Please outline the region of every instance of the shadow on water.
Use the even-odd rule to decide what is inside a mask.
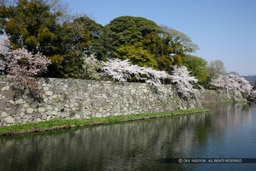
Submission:
[[[244,104],[222,105],[216,105],[206,106],[212,109],[212,113],[169,118],[164,118],[151,120],[99,126],[74,130],[23,136],[0,138],[0,171],[16,170],[20,171],[24,170],[28,171],[47,170],[86,170],[90,171],[103,170],[155,170],[212,170],[218,168],[218,170],[234,170],[238,168],[245,169],[256,169],[256,164],[241,164],[235,166],[228,164],[184,164],[162,163],[158,160],[161,158],[216,157],[240,158],[245,157],[256,158],[256,140],[254,135],[256,135],[256,107]]]

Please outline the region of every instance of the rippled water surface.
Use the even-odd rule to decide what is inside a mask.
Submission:
[[[227,104],[223,105],[211,105],[212,113],[199,114],[187,116],[157,119],[151,120],[99,126],[74,130],[23,136],[11,137],[0,137],[0,171],[21,171],[54,170],[59,171],[83,170],[87,171],[107,170],[111,171],[116,170],[146,170],[144,171],[184,170],[256,170],[256,163],[251,164],[177,164],[160,162],[159,159],[170,158],[256,158],[256,106],[244,104]]]

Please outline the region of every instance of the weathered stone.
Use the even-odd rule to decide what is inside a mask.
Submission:
[[[34,109],[30,108],[27,108],[26,111],[29,115],[30,114],[34,112]]]
[[[53,107],[48,105],[46,108],[48,110],[53,110]]]
[[[49,111],[48,113],[51,115],[58,115],[58,112],[56,111]]]
[[[36,122],[38,122],[42,121],[39,117],[38,119],[37,117]]]
[[[46,118],[47,121],[51,119],[51,116],[47,116],[47,120]]]
[[[75,119],[80,119],[82,117],[79,115],[75,115]]]
[[[14,118],[10,117],[12,116],[7,116],[7,117],[3,119],[5,123],[6,122],[8,124],[13,124],[14,122]]]
[[[29,106],[27,103],[23,105],[23,108],[28,108]]]
[[[8,116],[8,114],[7,113],[3,111],[1,114],[1,117],[4,118]]]
[[[24,118],[28,120],[29,120],[33,117],[30,115],[25,115]]]
[[[3,92],[3,94],[5,97],[5,98],[9,99],[13,99],[13,98],[15,94],[15,92],[11,90],[7,90]]]
[[[10,89],[10,86],[6,86],[2,88],[1,91],[6,91]]]
[[[85,99],[86,98],[85,94],[80,92],[81,93],[78,93],[77,99]]]
[[[48,91],[49,89],[49,87],[43,87],[44,92],[45,91]],[[46,86],[45,83],[44,86]]]
[[[41,117],[42,120],[47,120],[47,115],[45,114],[44,113]]]
[[[5,108],[5,109],[8,113],[14,109],[9,107],[14,107],[12,106],[8,107],[10,106],[6,107]]]
[[[21,114],[20,112],[20,116],[22,119],[25,115],[25,113],[23,111]]]
[[[14,104],[14,101],[12,100],[10,100],[9,103]]]
[[[46,111],[46,109],[42,107],[41,106],[38,110],[38,112],[40,112],[41,113]]]
[[[0,100],[2,100],[6,97],[5,96],[0,94]]]
[[[53,94],[53,92],[49,91],[47,91],[44,93],[48,96],[54,95]]]
[[[60,115],[60,117],[67,118],[65,117],[69,117],[69,113],[67,112],[62,112]]]
[[[22,104],[27,103],[22,99],[20,99],[16,101],[16,104]]]
[[[52,99],[56,99],[57,97],[57,95],[53,95],[52,98]]]

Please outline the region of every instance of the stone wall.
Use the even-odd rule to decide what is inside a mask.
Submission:
[[[5,126],[20,123],[37,122],[43,120],[48,120],[53,118],[72,119],[103,117],[121,115],[125,115],[173,111],[183,109],[187,109],[200,107],[200,104],[194,99],[190,99],[186,100],[179,97],[177,91],[170,85],[164,85],[162,91],[156,93],[149,85],[142,83],[118,83],[107,81],[76,80],[72,79],[59,79],[55,78],[43,79],[39,79],[39,81],[43,87],[43,102],[39,103],[35,101],[27,96],[19,97],[15,97],[15,92],[11,90],[4,76],[0,78],[0,126]]]
[[[196,90],[196,96],[201,103],[210,103],[223,102],[240,101],[247,101],[247,99],[242,96],[241,92],[237,91],[233,91],[219,90],[213,91],[215,90]]]
[[[14,91],[10,89],[10,87],[4,76],[0,76],[0,126],[7,126],[22,123],[37,122],[54,118],[69,119],[82,119],[123,115],[163,112],[185,109],[197,108],[201,107],[200,102],[194,98],[186,99],[180,98],[176,89],[171,85],[163,85],[162,91],[153,91],[150,86],[144,83],[118,83],[106,81],[76,80],[72,79],[40,78],[39,81],[43,88],[43,100],[40,104],[27,96],[23,95],[24,97],[16,96]],[[204,102],[212,102],[214,98],[208,98],[208,97],[216,96],[215,100],[220,101],[224,100],[229,101],[224,94],[211,91],[199,92],[198,90],[198,99]]]

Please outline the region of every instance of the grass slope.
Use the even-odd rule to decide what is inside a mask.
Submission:
[[[54,119],[47,121],[43,121],[35,123],[21,124],[5,127],[0,128],[0,136],[16,135],[21,134],[32,133],[50,131],[62,129],[70,129],[76,127],[85,126],[89,126],[105,124],[113,123],[124,122],[139,120],[151,119],[159,117],[163,117],[179,115],[190,114],[204,112],[208,112],[211,110],[204,108],[199,108],[197,109],[183,110],[172,112],[153,113],[145,114],[125,115],[121,116],[117,116],[101,118],[85,119],[74,119],[68,120]]]

